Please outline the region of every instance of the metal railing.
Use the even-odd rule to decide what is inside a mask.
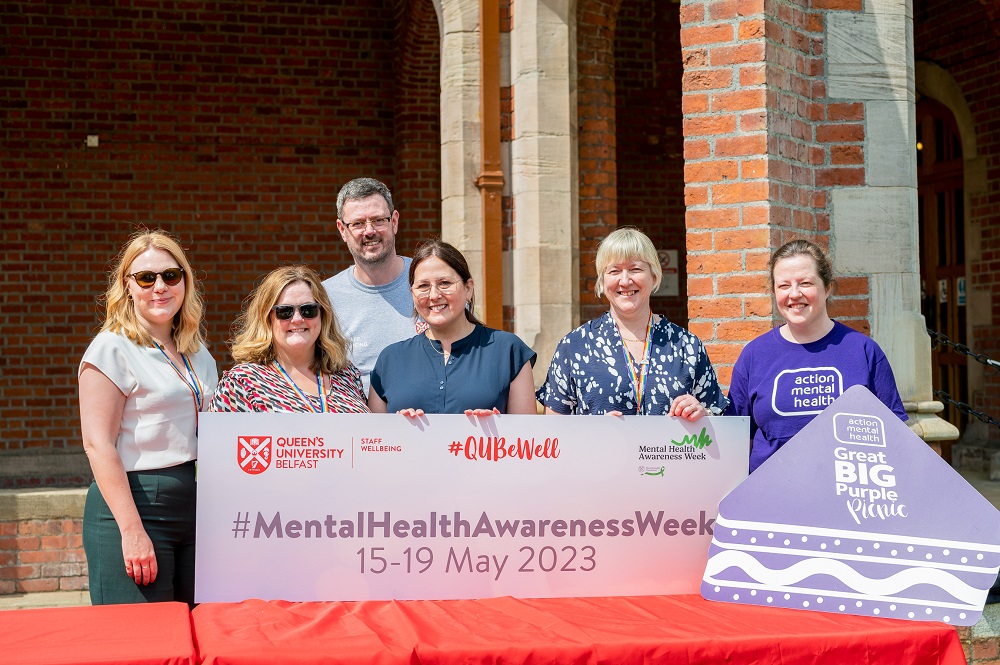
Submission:
[[[933,348],[940,346],[953,348],[955,352],[973,359],[980,363],[1000,371],[1000,361],[994,360],[981,353],[975,353],[967,345],[955,343],[943,334],[927,328],[927,332],[931,339]],[[969,404],[957,401],[944,391],[934,389],[933,394],[935,398],[946,404],[951,405],[964,414],[972,416],[985,423],[1000,428],[1000,422],[989,415],[975,409]]]

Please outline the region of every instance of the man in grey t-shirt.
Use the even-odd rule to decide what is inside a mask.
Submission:
[[[413,336],[419,329],[413,317],[413,303],[408,280],[410,258],[398,256],[395,250],[395,238],[398,228],[399,213],[394,209],[390,191],[382,182],[369,178],[357,178],[342,186],[337,199],[337,226],[354,259],[354,264],[323,282],[332,302],[340,329],[351,345],[350,359],[361,371],[366,396],[369,388],[370,373],[381,351],[390,344]]]

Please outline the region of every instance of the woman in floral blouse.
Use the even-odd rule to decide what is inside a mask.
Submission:
[[[720,415],[729,403],[719,387],[716,375],[701,341],[693,334],[651,311],[650,297],[660,284],[662,273],[656,250],[649,238],[639,230],[627,227],[616,230],[600,243],[596,261],[597,273],[596,294],[609,300],[609,312],[573,330],[561,340],[552,359],[546,380],[536,393],[547,414],[614,414],[673,415],[693,421],[707,414]]]

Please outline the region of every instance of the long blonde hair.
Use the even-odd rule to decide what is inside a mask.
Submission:
[[[101,330],[120,333],[139,346],[154,346],[154,341],[150,333],[139,321],[127,285],[130,276],[127,272],[133,261],[141,254],[150,249],[157,249],[169,253],[184,272],[184,295],[180,310],[174,315],[171,332],[172,339],[179,352],[186,354],[196,353],[206,343],[202,326],[203,302],[197,280],[183,249],[177,240],[160,228],[152,231],[141,230],[132,234],[116,258],[109,275],[109,284],[104,299],[106,306],[106,315]]]
[[[312,368],[331,374],[338,372],[348,365],[347,343],[339,330],[331,303],[318,275],[311,267],[304,265],[292,265],[278,268],[270,272],[251,293],[234,326],[236,333],[232,342],[231,354],[237,363],[254,363],[264,365],[271,363],[276,358],[271,323],[272,309],[284,288],[293,283],[304,282],[310,289],[314,300],[320,307],[321,327]]]

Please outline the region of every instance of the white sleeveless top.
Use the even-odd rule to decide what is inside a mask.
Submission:
[[[156,347],[140,347],[121,334],[105,331],[97,335],[84,354],[79,371],[88,363],[98,369],[117,386],[127,398],[116,443],[117,450],[126,471],[159,469],[179,465],[197,458],[197,417],[192,392],[171,366],[162,352]],[[218,382],[217,364],[203,344],[199,351],[188,358],[203,388],[201,410],[207,411],[213,399]],[[184,365],[178,368],[186,376]]]

